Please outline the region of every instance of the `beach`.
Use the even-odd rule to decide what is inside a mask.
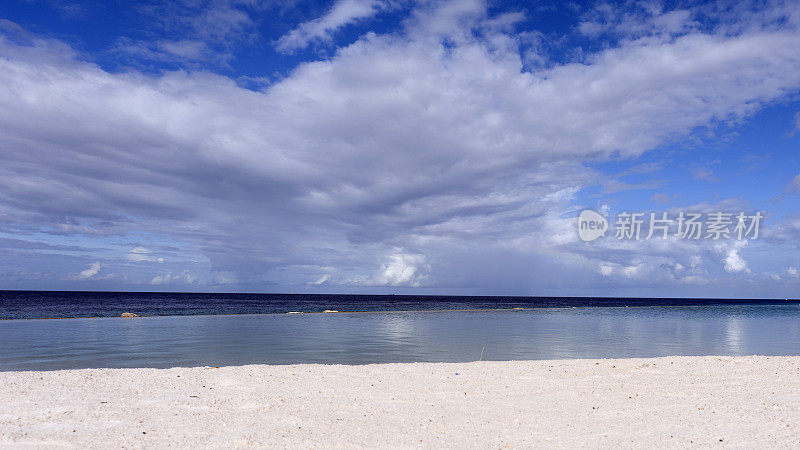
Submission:
[[[258,365],[157,369],[101,369],[0,372],[0,446],[139,447],[248,447],[252,446],[307,447],[463,447],[500,448],[600,446],[668,446],[797,447],[800,443],[800,356],[684,357],[554,360],[494,362],[345,365]]]

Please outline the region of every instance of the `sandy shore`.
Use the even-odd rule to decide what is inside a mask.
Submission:
[[[669,357],[648,359],[392,364],[357,366],[308,365],[154,369],[106,369],[0,373],[0,446],[149,447],[215,447],[276,445],[282,447],[527,447],[670,446],[799,447],[800,435],[800,357]]]

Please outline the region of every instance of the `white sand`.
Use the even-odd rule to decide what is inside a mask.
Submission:
[[[669,446],[800,447],[800,357],[669,357],[649,359],[393,364],[358,366],[316,365],[154,369],[108,369],[0,373],[0,446],[149,447],[215,447],[276,445],[282,447],[528,447]]]

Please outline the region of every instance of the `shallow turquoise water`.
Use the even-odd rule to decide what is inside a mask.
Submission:
[[[646,357],[677,355],[800,355],[800,305],[785,305],[609,308],[605,307],[567,308],[542,308],[520,311],[447,311],[211,316],[169,316],[128,319],[98,318],[0,321],[0,370],[39,370],[100,367],[158,367],[218,365],[317,363],[452,362],[479,360],[483,348],[483,360]]]

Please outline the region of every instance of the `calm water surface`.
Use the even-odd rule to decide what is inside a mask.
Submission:
[[[99,318],[0,321],[0,370],[38,370],[99,367],[158,367],[218,365],[315,363],[460,362],[478,360],[483,349],[483,359],[494,360],[577,358],[647,357],[675,355],[800,355],[800,305],[737,305],[733,306],[540,308],[521,311],[438,311],[317,314],[280,314],[142,317],[133,319]]]

